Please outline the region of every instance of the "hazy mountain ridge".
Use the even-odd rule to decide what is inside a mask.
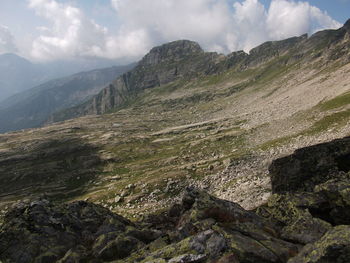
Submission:
[[[18,56],[14,54],[2,54],[0,57],[0,87],[1,101],[7,97],[16,93],[22,91],[27,88],[34,86],[45,80],[40,78],[40,72],[39,68],[27,60]]]
[[[0,101],[1,105],[4,100],[13,95],[24,91],[44,83],[53,79],[65,77],[74,74],[84,71],[90,71],[97,68],[104,68],[111,67],[118,64],[118,61],[105,59],[86,59],[71,61],[64,60],[52,62],[46,62],[34,63],[18,55],[10,53],[0,54]]]
[[[117,66],[109,68],[101,69],[80,73],[67,77],[50,81],[11,97],[1,103],[0,114],[0,124],[1,122],[0,132],[3,132],[27,128],[38,127],[43,124],[49,119],[50,115],[56,111],[66,108],[71,107],[83,102],[99,92],[105,85],[113,80],[120,75],[133,68],[133,64],[125,66]]]

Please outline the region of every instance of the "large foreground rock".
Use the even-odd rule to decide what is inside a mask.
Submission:
[[[314,192],[299,192],[295,194],[274,194],[267,204],[261,207],[255,212],[245,210],[237,204],[216,198],[196,188],[186,188],[181,203],[173,205],[167,212],[147,216],[142,222],[133,223],[101,206],[81,201],[68,204],[57,204],[43,199],[28,203],[20,203],[6,215],[0,233],[0,259],[4,262],[111,262],[175,263],[198,262],[216,263],[235,262],[253,263],[312,262],[347,262],[349,250],[350,234],[349,226],[332,226],[347,220],[338,215],[347,213],[349,181],[343,178],[337,178],[316,186]]]
[[[337,263],[346,263],[350,261],[350,226],[341,225],[334,228],[328,232],[319,240],[313,244],[310,244],[304,247],[298,256],[295,257],[288,261],[288,263],[324,263],[328,262]]]
[[[294,154],[273,161],[269,169],[271,177],[273,192],[277,193],[299,191],[313,191],[314,186],[333,178],[334,173],[342,172],[346,173],[350,171],[350,137],[339,139],[333,141],[299,149],[294,152]]]
[[[6,215],[0,234],[0,259],[4,262],[58,262],[80,262],[86,260],[99,262],[126,257],[135,249],[157,238],[157,233],[148,230],[144,232],[128,220],[109,211],[101,206],[81,201],[68,204],[60,205],[55,204],[44,199],[28,203],[22,203],[18,205]]]
[[[142,222],[135,224],[120,216],[114,214],[100,206],[84,202],[77,202],[60,205],[45,200],[41,200],[25,204],[20,204],[7,214],[0,233],[0,257],[3,262],[104,262],[119,260],[118,262],[211,262],[218,260],[222,262],[286,262],[291,256],[296,255],[300,246],[281,239],[270,222],[250,211],[246,211],[237,204],[216,198],[196,189],[188,188],[185,192],[181,203],[173,206],[166,214],[152,215]]]

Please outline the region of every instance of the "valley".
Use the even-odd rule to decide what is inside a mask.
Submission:
[[[140,87],[135,93],[132,86],[123,87],[121,99],[115,98],[113,104],[108,104],[108,94],[117,94],[112,88],[122,85],[117,79],[108,93],[104,91],[91,100],[95,103],[93,107],[87,102],[56,115],[57,120],[63,116],[78,115],[93,108],[103,115],[90,115],[48,125],[42,128],[4,134],[0,134],[1,192],[1,204],[3,213],[12,202],[40,194],[47,194],[58,200],[86,199],[103,205],[120,214],[134,218],[140,217],[146,212],[157,210],[167,206],[188,184],[203,188],[219,197],[240,203],[245,208],[252,209],[266,202],[271,192],[270,180],[267,169],[270,162],[278,157],[289,154],[298,148],[350,135],[348,123],[350,116],[347,98],[350,86],[349,41],[348,22],[342,29],[320,32],[309,38],[303,37],[264,44],[251,52],[249,56],[238,52],[227,57],[204,53],[194,44],[190,43],[183,63],[181,59],[181,41],[172,43],[172,49],[165,45],[146,56],[154,71],[151,75],[143,75],[144,69],[139,67],[136,79],[146,76],[157,76],[158,66],[151,58],[164,50],[180,50],[178,55],[171,54],[178,57],[177,75],[173,78],[167,71],[173,72],[173,65],[161,69],[166,77],[162,83],[143,89],[144,82],[134,82]],[[198,57],[196,74],[190,73],[192,52]],[[313,43],[320,44],[320,38],[327,44],[320,46]],[[185,65],[184,72],[180,74],[181,65]],[[202,59],[212,61],[203,65]]]

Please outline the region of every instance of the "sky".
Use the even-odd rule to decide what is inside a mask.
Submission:
[[[131,62],[139,59],[154,46],[167,42],[182,39],[197,41],[207,51],[214,51],[226,54],[234,51],[241,50],[248,52],[252,48],[266,41],[283,39],[307,33],[311,34],[322,29],[336,29],[342,26],[350,16],[350,0],[311,0],[307,1],[289,0],[0,0],[0,53],[15,53],[36,62],[49,62],[61,60],[105,58]]]

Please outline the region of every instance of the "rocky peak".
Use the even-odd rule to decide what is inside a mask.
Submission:
[[[198,43],[192,41],[186,40],[181,40],[177,41],[171,42],[154,48],[141,60],[140,65],[146,66],[151,65],[155,65],[167,61],[176,61],[192,55],[198,54],[204,52]]]
[[[272,41],[266,42],[262,44],[257,47],[253,48],[250,52],[251,55],[257,55],[261,56],[265,55],[268,56],[277,54],[285,52],[294,47],[299,43],[304,40],[307,39],[307,34],[305,34],[298,37],[292,37],[284,40],[276,41]]]
[[[283,40],[277,41],[272,41],[266,42],[250,50],[248,59],[247,64],[248,66],[252,66],[254,67],[267,62],[274,58],[282,55],[287,52],[289,52],[293,49],[299,44],[307,38],[307,33],[298,37],[294,37]]]

